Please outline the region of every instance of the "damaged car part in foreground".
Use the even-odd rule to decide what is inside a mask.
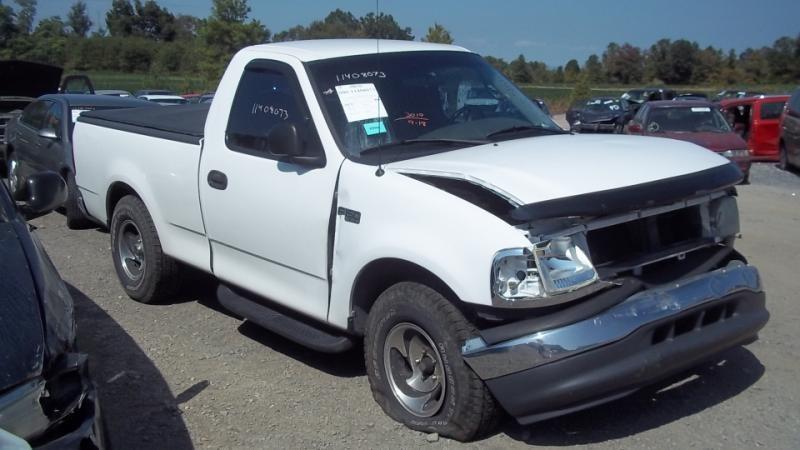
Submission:
[[[0,313],[0,354],[3,358],[0,380],[0,429],[24,440],[34,448],[82,449],[103,448],[103,439],[96,390],[88,374],[87,357],[76,350],[72,299],[64,283],[35,235],[30,232],[22,214],[29,218],[48,212],[63,202],[66,195],[66,184],[57,174],[51,172],[32,175],[20,193],[23,201],[18,207],[10,197],[3,183],[0,189]],[[6,438],[0,435],[0,447]]]

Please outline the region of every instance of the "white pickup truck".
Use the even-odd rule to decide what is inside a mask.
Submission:
[[[319,351],[340,352],[363,340],[368,378],[376,400],[388,415],[412,428],[468,441],[492,428],[500,406],[524,425],[612,400],[694,365],[726,348],[751,340],[769,319],[758,271],[732,248],[739,226],[735,187],[742,174],[728,160],[692,144],[666,139],[623,136],[583,136],[566,134],[525,95],[477,55],[457,46],[370,40],[327,40],[260,45],[243,49],[233,58],[210,105],[84,113],[74,132],[77,183],[86,214],[111,230],[113,261],[127,295],[143,303],[168,300],[178,289],[186,265],[211,273],[220,281],[217,297],[224,306],[251,321]]]

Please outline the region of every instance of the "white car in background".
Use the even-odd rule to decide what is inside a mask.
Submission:
[[[95,90],[95,95],[102,95],[122,97],[129,97],[133,95],[128,91],[125,90],[109,89],[106,90]]]
[[[175,95],[142,95],[137,98],[157,103],[164,106],[187,104],[188,102],[185,98]]]

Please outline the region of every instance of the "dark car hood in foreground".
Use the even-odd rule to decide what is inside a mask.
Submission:
[[[0,61],[0,96],[19,96],[35,98],[45,94],[57,92],[63,71],[60,67],[31,62],[14,60]]]
[[[7,222],[0,222],[0,392],[24,381],[39,375],[42,371],[45,348],[45,342],[42,319],[37,293],[25,253],[13,225]]]
[[[747,143],[737,134],[733,132],[720,133],[710,132],[665,132],[661,133],[655,133],[651,136],[658,137],[663,137],[681,140],[693,143],[711,150],[718,152],[735,149],[747,149]]]

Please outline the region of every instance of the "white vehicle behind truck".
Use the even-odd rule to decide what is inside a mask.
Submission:
[[[374,40],[327,40],[260,45],[243,49],[230,62],[212,104],[141,110],[94,112],[81,115],[74,131],[76,176],[86,214],[110,229],[114,265],[128,296],[143,303],[169,300],[179,288],[187,265],[216,276],[220,303],[241,316],[315,350],[340,353],[363,341],[367,373],[376,400],[389,416],[413,428],[468,441],[492,429],[500,406],[521,423],[530,423],[616,399],[755,337],[768,319],[759,273],[732,246],[739,229],[735,186],[742,173],[726,159],[687,142],[628,136],[574,136],[563,131],[515,86],[476,55],[460,47],[407,42]]]

